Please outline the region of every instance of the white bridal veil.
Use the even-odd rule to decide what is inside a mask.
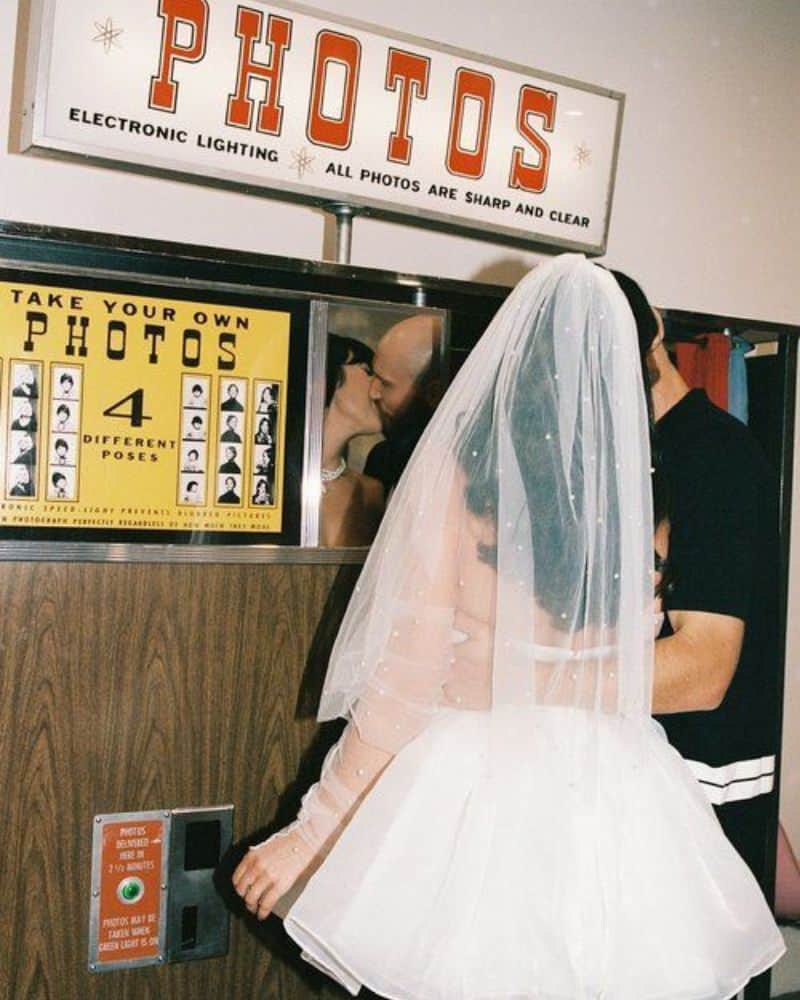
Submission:
[[[652,666],[652,526],[648,426],[633,316],[612,275],[578,255],[565,255],[536,267],[513,291],[455,379],[408,466],[376,538],[334,647],[320,707],[320,718],[352,717],[366,742],[394,752],[422,729],[443,703],[476,709],[555,706],[629,718],[649,716]]]

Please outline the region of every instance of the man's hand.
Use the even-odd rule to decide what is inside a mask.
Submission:
[[[279,833],[263,843],[250,849],[236,869],[233,876],[234,888],[244,902],[247,909],[261,921],[269,915],[276,903],[292,886],[314,860],[315,854],[295,830],[286,833]]]
[[[744,622],[740,619],[726,615],[695,611],[670,611],[669,616],[675,635],[657,641],[655,645],[655,666],[652,707],[653,714],[666,714],[679,712],[712,710],[719,707],[733,678],[740,655],[744,633]]]

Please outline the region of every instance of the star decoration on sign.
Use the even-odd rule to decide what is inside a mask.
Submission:
[[[314,172],[311,165],[314,161],[315,157],[309,154],[304,146],[300,151],[293,151],[291,155],[292,161],[292,166],[297,172],[298,179],[302,180],[306,171]]]
[[[112,46],[121,47],[117,40],[119,36],[123,33],[124,29],[120,28],[115,28],[111,17],[107,17],[104,24],[97,21],[93,23],[98,32],[91,40],[95,42],[102,42],[106,54],[110,53]]]
[[[580,145],[575,148],[574,160],[580,169],[590,164],[591,160],[591,151],[584,141]]]

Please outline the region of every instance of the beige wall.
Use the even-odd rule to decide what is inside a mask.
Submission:
[[[626,92],[627,100],[608,259],[638,275],[656,302],[674,307],[797,322],[800,311],[800,284],[795,280],[792,247],[800,222],[796,177],[800,176],[800,145],[796,141],[798,64],[800,6],[793,0],[463,0],[454,3],[431,3],[426,0],[339,0],[326,6],[346,15]],[[90,167],[28,159],[6,153],[5,141],[0,149],[0,217],[314,258],[322,254],[323,216],[312,209]],[[497,246],[377,221],[357,220],[353,255],[354,263],[464,278],[488,275],[512,280],[533,257]],[[18,0],[1,0],[0,5],[0,135],[7,135]]]
[[[626,92],[627,102],[607,261],[639,276],[655,302],[673,307],[800,323],[800,283],[797,279],[795,241],[800,225],[800,145],[797,141],[800,23],[800,5],[794,0],[500,0],[435,4],[422,0],[339,0],[326,5],[342,14]],[[236,194],[79,165],[29,159],[7,152],[18,0],[1,0],[0,13],[0,218],[177,240],[311,258],[322,256],[324,221],[319,211]],[[494,245],[371,220],[356,220],[353,263],[466,278],[513,281],[535,257]],[[793,612],[788,664],[787,756],[784,817],[800,846],[800,637]],[[800,590],[800,545],[795,545],[794,578]]]

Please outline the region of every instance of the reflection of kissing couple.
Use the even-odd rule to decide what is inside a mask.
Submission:
[[[324,546],[365,545],[373,539],[389,494],[396,484],[438,400],[439,386],[433,359],[441,327],[437,316],[419,315],[402,320],[390,328],[378,342],[375,353],[358,339],[329,335],[322,451],[322,496],[320,510],[320,541]],[[356,437],[383,433],[385,438],[370,451],[363,474],[347,465],[348,446]]]

